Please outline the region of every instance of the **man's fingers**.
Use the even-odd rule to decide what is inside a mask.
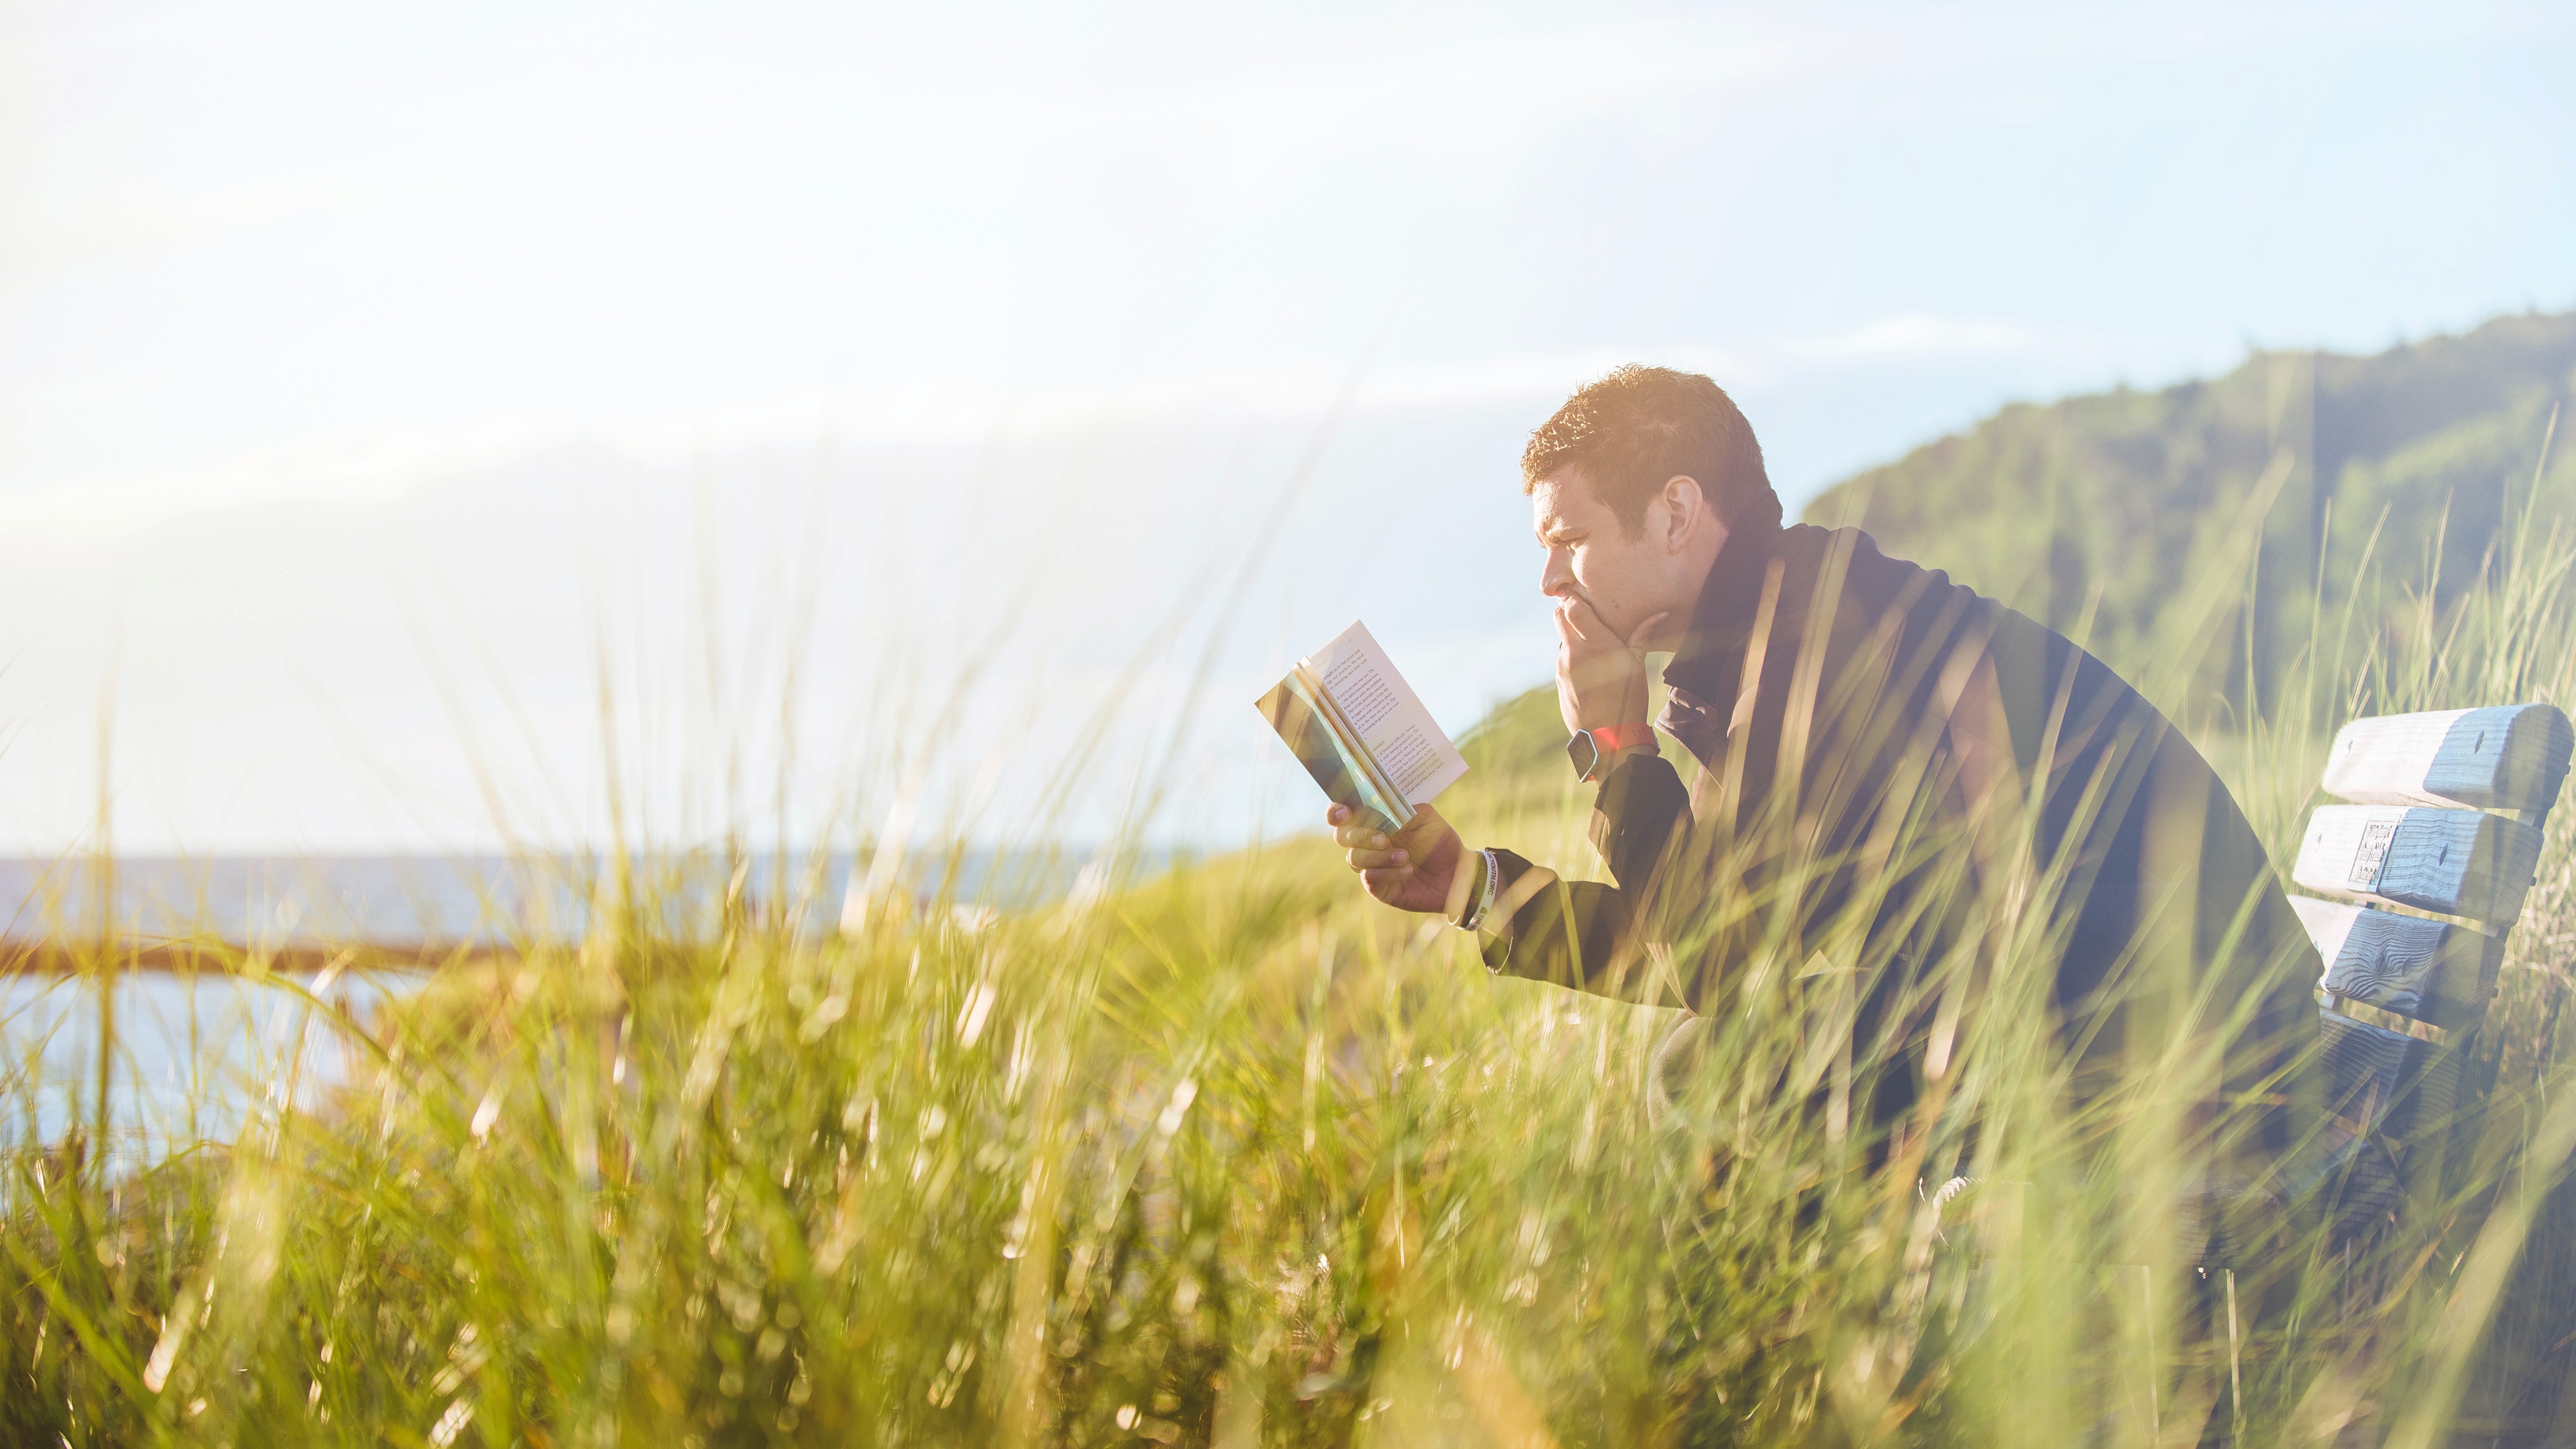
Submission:
[[[1570,596],[1561,600],[1555,612],[1555,620],[1561,643],[1569,649],[1579,644],[1590,645],[1599,643],[1608,632],[1595,609],[1586,600]]]
[[[1351,814],[1349,806],[1334,802],[1328,808],[1324,822],[1330,827],[1338,827]]]
[[[1570,646],[1578,642],[1589,642],[1592,632],[1587,626],[1597,618],[1587,604],[1578,598],[1568,597],[1560,600],[1554,612],[1556,625],[1562,643]]]
[[[1410,853],[1401,849],[1385,850],[1353,849],[1346,853],[1350,869],[1363,872],[1387,868],[1408,867],[1411,859]]]
[[[1354,821],[1337,828],[1334,839],[1338,845],[1348,848],[1387,849],[1394,840],[1389,834],[1367,823]]]

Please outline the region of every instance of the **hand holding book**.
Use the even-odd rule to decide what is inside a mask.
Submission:
[[[1460,881],[1459,865],[1465,854],[1460,838],[1431,805],[1417,806],[1411,822],[1392,834],[1358,818],[1351,808],[1337,803],[1327,811],[1326,823],[1335,828],[1335,842],[1346,849],[1349,866],[1358,873],[1370,895],[1382,903],[1403,910],[1457,917],[1465,893]]]

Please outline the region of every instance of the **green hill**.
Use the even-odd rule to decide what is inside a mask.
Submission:
[[[2228,632],[2236,643],[2212,656],[2196,692],[2241,706],[2249,676],[2268,695],[2309,640],[2320,601],[2330,627],[2348,600],[2373,624],[2425,592],[2444,602],[2475,581],[2527,512],[2538,529],[2576,517],[2576,450],[2557,445],[2534,486],[2554,411],[2576,382],[2576,313],[2499,317],[2460,337],[2439,337],[2365,357],[2303,352],[2256,353],[2227,376],[2146,392],[2126,388],[2042,405],[2022,403],[1827,490],[1804,510],[1809,522],[1860,523],[1891,553],[1931,565],[2087,641],[2110,662],[2129,667],[2148,653],[2160,610],[2187,590],[2211,587],[2204,565],[2258,516],[2263,530],[2248,620],[2240,611]],[[2247,506],[2264,488],[2278,489],[2266,512]],[[2243,590],[2243,575],[2217,585]]]

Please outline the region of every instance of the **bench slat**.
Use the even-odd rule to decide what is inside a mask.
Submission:
[[[2384,1132],[2404,1141],[2447,1129],[2457,1112],[2461,1053],[2455,1046],[2423,1041],[2321,1010],[2319,1018],[2329,1113]]]
[[[2508,925],[2517,917],[2537,867],[2543,837],[2535,827],[2521,821],[2477,811],[2379,806],[2322,806],[2313,812],[2291,876],[2300,886],[2333,896],[2386,902]]]
[[[2402,1034],[2322,1011],[2319,1020],[2323,1040],[2329,1112],[2376,1127],[2407,1079],[2413,1060],[2432,1046]]]
[[[2545,811],[2555,802],[2576,750],[2576,733],[2565,714],[2548,704],[2527,704],[2375,717],[2353,721],[2340,731],[2331,746],[2322,786],[2327,793],[2360,804],[2442,806]]]
[[[2318,985],[2327,992],[2446,1029],[2472,1024],[2482,1018],[2492,998],[2504,940],[2462,925],[2295,895],[2290,899],[2326,964]]]

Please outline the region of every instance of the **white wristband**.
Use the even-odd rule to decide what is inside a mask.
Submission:
[[[1499,892],[1499,869],[1497,857],[1490,848],[1478,852],[1483,864],[1483,879],[1476,903],[1459,924],[1461,929],[1472,933],[1480,928]]]

